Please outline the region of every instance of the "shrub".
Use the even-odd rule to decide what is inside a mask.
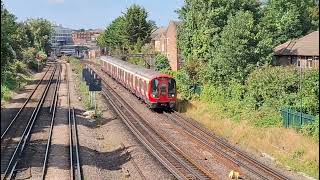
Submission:
[[[306,70],[302,73],[303,77],[301,80],[302,88],[300,92],[300,73],[298,69],[293,67],[264,67],[254,71],[250,74],[246,84],[246,100],[252,108],[258,109],[264,106],[268,107],[272,107],[277,110],[279,110],[284,107],[288,107],[314,115],[320,114],[319,113],[318,109],[319,103],[318,99],[319,95],[319,72],[316,70]],[[302,101],[302,110],[301,107],[301,99]]]
[[[169,62],[169,61],[165,55],[161,54],[157,54],[155,58],[155,67],[157,71],[167,70],[171,70],[171,68]]]
[[[23,50],[23,53],[22,51],[24,61],[29,62],[35,60],[35,59],[37,52],[35,48],[30,48],[30,47],[28,48]]]
[[[316,119],[314,123],[310,123],[306,124],[301,127],[300,132],[305,135],[310,136],[318,142],[319,142],[319,114],[316,118]]]

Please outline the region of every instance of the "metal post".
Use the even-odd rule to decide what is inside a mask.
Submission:
[[[90,108],[92,104],[92,102],[91,91],[89,91],[89,96]]]
[[[302,125],[302,64],[300,59],[300,125]]]
[[[96,96],[96,90],[94,93],[94,99],[95,109],[95,113],[97,113],[97,109]]]

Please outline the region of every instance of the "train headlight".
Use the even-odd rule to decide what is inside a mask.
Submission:
[[[174,97],[175,95],[176,94],[172,94],[171,97]]]

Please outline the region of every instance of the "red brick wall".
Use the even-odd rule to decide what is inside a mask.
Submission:
[[[175,71],[179,69],[178,64],[178,58],[177,41],[177,29],[176,25],[172,22],[170,22],[168,27],[167,29],[166,36],[166,40],[167,48],[166,55],[169,61],[171,68],[171,69]]]

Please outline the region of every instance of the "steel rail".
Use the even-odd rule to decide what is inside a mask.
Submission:
[[[47,163],[49,152],[51,145],[52,134],[53,130],[54,122],[56,111],[57,106],[58,102],[58,97],[59,95],[58,90],[60,86],[61,68],[61,66],[59,66],[58,78],[56,82],[55,90],[54,94],[55,94],[53,101],[54,99],[54,104],[52,104],[53,108],[52,116],[51,121],[49,133],[47,143],[46,149],[45,156],[43,164],[42,173],[42,178],[40,179],[44,180],[45,178],[47,167]]]
[[[73,135],[75,142],[75,152],[76,156],[77,170],[77,176],[79,180],[82,180],[82,172],[80,164],[79,147],[78,137],[77,126],[76,120],[76,116],[74,108],[72,108],[72,113],[73,127],[74,137]]]
[[[195,122],[188,118],[186,118],[176,112],[172,114],[165,113],[165,115],[169,118],[174,121],[187,131],[192,134],[197,139],[204,144],[210,147],[210,148],[214,148],[214,145],[208,139],[212,140],[221,146],[239,156],[254,167],[257,168],[257,166],[265,173],[272,176],[273,178],[278,179],[290,179],[279,172],[277,171],[276,171],[270,167],[267,166],[246,154],[237,148],[231,145],[207,130],[199,124]],[[223,153],[222,155],[228,158],[229,158],[237,164],[242,166],[244,167],[251,172],[264,179],[268,179],[270,177],[267,177],[256,170],[253,169],[239,160],[231,156],[224,151],[220,149],[220,154]],[[196,135],[192,129],[197,130],[195,131],[202,135]]]
[[[30,100],[33,94],[34,94],[38,87],[41,83],[51,67],[52,66],[50,66],[40,80],[37,84],[33,91],[32,92],[26,100],[22,106],[16,114],[14,118],[10,121],[10,123],[2,134],[1,137],[1,143],[3,139],[6,134],[9,130],[20,114]]]
[[[57,99],[57,92],[58,94],[57,89],[58,83],[60,86],[60,78],[61,70],[61,66],[59,63],[59,70],[58,77],[56,81],[55,90],[52,96],[52,98],[50,106],[49,113],[53,112],[52,111],[52,109],[55,105],[54,106],[55,100],[56,97]]]
[[[45,89],[37,105],[28,121],[28,123],[24,131],[18,144],[15,149],[14,153],[12,155],[8,165],[4,173],[4,175],[3,179],[7,179],[5,178],[9,175],[8,174],[10,170],[9,179],[12,179],[12,177],[15,171],[15,169],[18,163],[19,159],[18,157],[22,157],[21,156],[24,150],[24,148],[30,136],[30,132],[31,132],[33,126],[41,107],[47,94],[52,80],[55,72],[56,70],[56,66],[54,69],[54,72],[51,74],[50,79],[47,84]]]
[[[68,112],[68,117],[69,135],[69,147],[70,165],[70,179],[72,180],[74,179],[74,175],[73,154],[73,140],[72,136],[73,132],[72,133],[71,112],[70,97],[69,80],[69,76],[68,67],[66,63],[66,72],[67,90],[67,94]]]
[[[164,166],[168,168],[168,170],[172,173],[179,179],[184,179],[191,175],[195,178],[200,179],[208,179],[208,175],[205,173],[192,163],[186,158],[181,154],[181,150],[180,152],[177,147],[173,146],[173,144],[166,139],[155,131],[152,127],[148,125],[148,128],[144,125],[141,123],[142,119],[138,114],[136,114],[134,110],[123,100],[121,101],[117,94],[110,88],[109,89],[114,92],[112,92],[113,97],[121,104],[122,110],[120,110],[118,106],[118,111],[122,112],[124,108],[129,113],[130,113],[133,118],[131,119],[136,119],[137,116],[140,120],[136,120],[136,122],[134,123],[129,120],[128,121],[129,123],[136,124],[140,124],[141,128],[148,133],[144,135],[143,135],[138,131],[141,135],[142,136],[147,137],[145,136],[150,137],[159,144],[159,148],[163,148],[165,152],[171,156],[176,162],[174,163],[179,163],[174,165],[172,164],[170,165],[176,168],[182,168],[188,171],[188,175],[186,175],[182,176],[177,173],[177,169],[172,169],[168,163],[163,163]],[[163,157],[159,159],[159,149],[152,149],[150,153],[154,154],[158,153],[157,158],[160,162],[164,162],[164,161]],[[105,93],[111,101],[112,97],[111,96],[106,93]],[[150,128],[154,132],[152,133],[150,132]],[[177,156],[178,153],[181,157]],[[184,161],[183,158],[185,158],[186,159]],[[169,163],[171,162],[167,159]],[[160,139],[162,139],[163,143]],[[168,144],[163,144],[166,143]],[[173,152],[176,151],[175,153]]]
[[[111,88],[107,88],[112,91],[112,96],[120,103],[120,107],[118,107],[112,103],[112,98],[108,93],[104,93],[110,101],[110,103],[118,114],[120,115],[122,119],[129,128],[136,136],[159,161],[175,176],[179,179],[193,178],[202,179],[206,179],[211,178],[215,175],[199,167],[193,160],[189,158],[177,147],[170,141],[158,132],[133,109],[135,108],[131,106]],[[190,172],[186,175],[181,176],[179,173],[182,173],[184,171]],[[131,118],[125,117],[124,112],[127,112]],[[170,157],[173,162],[174,160],[174,164],[170,164]],[[150,142],[157,143],[152,145],[146,143],[152,143]],[[161,153],[157,148],[160,148],[163,152]],[[103,84],[107,86],[103,79]],[[135,122],[131,122],[134,118]],[[140,133],[144,131],[144,135]],[[122,110],[126,108],[126,111]],[[96,72],[98,75],[101,74]],[[93,70],[96,68],[92,68]],[[156,148],[154,146],[158,147]]]
[[[183,177],[180,173],[179,174],[173,164],[170,163],[170,161],[165,159],[164,154],[162,154],[158,151],[159,149],[154,148],[139,131],[133,125],[127,118],[121,110],[116,106],[114,102],[110,101],[109,102],[113,109],[124,122],[131,131],[138,139],[149,151],[157,159],[178,179],[184,179],[184,175]],[[108,99],[110,99],[110,97],[103,91],[104,96]]]

